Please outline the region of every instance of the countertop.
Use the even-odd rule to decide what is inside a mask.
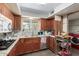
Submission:
[[[18,41],[20,38],[27,38],[40,37],[46,37],[48,36],[52,37],[56,37],[52,35],[40,35],[38,36],[28,36],[30,37],[23,36],[15,38],[16,40],[15,41],[8,49],[4,50],[0,50],[0,56],[7,56],[8,54]]]

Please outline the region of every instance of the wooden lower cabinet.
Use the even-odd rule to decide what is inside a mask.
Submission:
[[[19,40],[12,49],[9,53],[8,56],[15,56],[21,54],[23,50],[23,46],[20,41],[21,40]]]
[[[47,37],[47,43],[48,49],[49,49],[53,52],[55,53],[56,52],[56,48],[57,46],[56,45],[55,38],[51,37]]]
[[[47,37],[46,42],[47,47],[50,48],[50,37]]]
[[[37,38],[36,40],[34,37],[33,42],[33,46],[32,44],[33,48],[32,47],[33,51],[37,51],[40,50],[40,46],[41,42],[40,39],[42,38]]]
[[[50,48],[49,48],[53,53],[54,51],[54,40],[51,36],[50,39]]]
[[[23,38],[25,39],[20,39],[24,41],[22,42],[24,46],[23,49],[24,47],[23,51],[24,49],[23,53],[27,53],[32,52],[32,43],[33,45],[32,40],[31,38]]]
[[[19,39],[19,40],[13,48],[9,53],[8,56],[14,56],[23,54],[32,52],[37,51],[40,49],[40,38],[36,37],[37,38],[23,38]]]

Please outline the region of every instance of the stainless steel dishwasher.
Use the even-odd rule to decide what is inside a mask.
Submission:
[[[46,43],[46,36],[41,36],[41,41],[40,48],[42,49],[46,49],[47,48]]]

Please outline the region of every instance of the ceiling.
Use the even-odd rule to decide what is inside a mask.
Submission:
[[[43,4],[39,3],[7,3],[7,4],[9,8],[13,13],[18,14],[23,16],[27,16],[38,17],[47,17],[49,14],[50,13],[55,10],[53,9],[55,8],[61,4],[63,3],[47,3]]]
[[[79,19],[79,12],[72,14],[68,16],[68,20],[74,20]]]
[[[36,3],[19,3],[20,8],[22,15],[27,15],[25,16],[29,15],[27,16],[40,17],[47,17],[49,14],[50,13],[55,10],[53,9],[55,8],[62,3],[48,3],[44,4]]]
[[[10,10],[11,11],[15,14],[17,15],[21,15],[20,9],[19,8],[17,4],[15,3],[7,3],[5,4]]]
[[[74,12],[79,11],[79,3],[73,3],[73,4],[61,10],[61,11],[55,14],[59,15],[64,15],[69,14]]]
[[[48,13],[51,13],[54,9],[55,8],[63,3],[48,3],[44,4],[36,3],[17,3],[19,4],[15,3],[6,3],[6,4],[10,10],[14,13],[18,15],[21,15],[25,17],[27,16],[36,17],[46,17],[50,14]],[[76,4],[73,4],[67,8],[63,10],[62,9],[62,13],[61,11],[57,13],[59,14],[57,15],[62,15],[67,14],[73,12],[75,12],[79,10],[79,4],[78,3],[74,3]],[[79,12],[72,14],[68,16],[68,19],[71,20],[75,19],[79,19]]]
[[[19,4],[22,8],[23,7],[29,8],[42,11],[46,12],[50,12],[53,11],[54,8],[60,4],[62,3],[48,3],[44,4],[36,3],[21,3]]]

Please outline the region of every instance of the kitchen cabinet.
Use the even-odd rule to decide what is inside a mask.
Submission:
[[[34,37],[36,38],[20,38],[19,40],[12,49],[9,53],[8,56],[14,56],[23,54],[32,52],[37,51],[40,49],[40,38],[38,37]]]
[[[40,42],[41,38],[39,37],[37,38],[33,38],[33,46],[32,44],[33,48],[32,47],[33,51],[37,51],[41,49],[40,48],[41,40]]]
[[[46,40],[46,44],[49,49],[50,47],[50,37],[48,36]]]
[[[12,49],[9,53],[8,56],[16,56],[22,53],[23,49],[23,46],[20,40],[19,40]]]
[[[55,38],[51,37],[47,37],[47,45],[48,49],[55,53],[56,53],[57,45]]]
[[[41,23],[41,30],[46,30],[46,19],[42,18],[40,19]]]
[[[23,48],[23,53],[27,53],[32,52],[32,46],[33,48],[32,43],[32,39],[30,38],[22,38],[21,40],[21,44],[22,43],[24,47]]]
[[[22,38],[21,41],[24,47],[24,53],[27,53],[37,51],[40,49],[40,38],[38,37],[34,37],[36,38]]]
[[[12,29],[14,25],[14,15],[8,8],[4,3],[0,3],[0,13],[4,16],[11,20],[12,22]]]
[[[61,33],[62,31],[62,21],[59,21],[55,20],[54,23],[54,34],[57,35]]]
[[[50,37],[50,48],[48,48],[52,51],[54,51],[54,38]]]
[[[21,30],[21,16],[17,15],[14,15],[13,27],[13,30]]]
[[[14,16],[12,12],[10,11],[6,5],[7,4],[1,3],[0,4],[0,15],[1,13],[0,17],[2,15],[5,20],[5,17],[7,22],[9,18],[10,21],[12,22],[7,25],[11,28],[12,27],[13,28]],[[3,22],[4,24],[6,23],[4,22]],[[11,26],[10,27],[10,25],[11,25]]]
[[[0,13],[7,17],[8,18],[12,20],[14,19],[13,14],[4,3],[0,3]]]
[[[54,22],[53,24],[54,20],[55,19],[47,19],[47,27],[48,31],[49,29],[53,31],[53,26]]]
[[[2,3],[0,3],[0,13],[2,13]]]
[[[54,19],[48,19],[43,18],[39,19],[41,20],[41,30],[49,30],[49,29],[53,31]]]

